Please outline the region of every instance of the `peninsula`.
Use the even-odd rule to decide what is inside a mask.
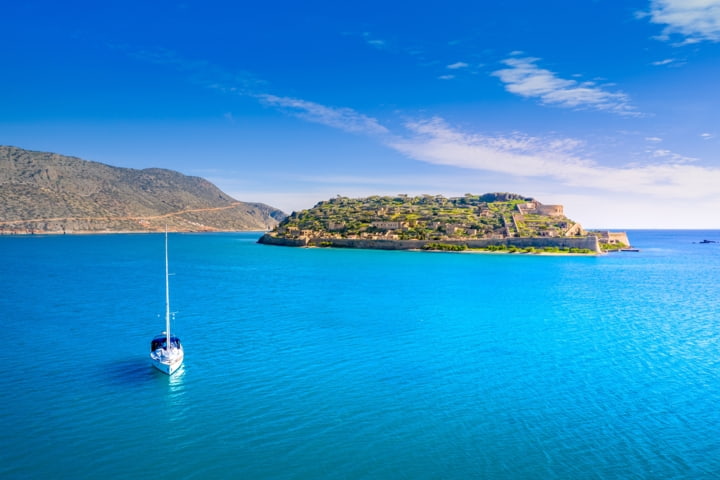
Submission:
[[[407,196],[374,196],[356,199],[339,196],[316,204],[313,208],[293,213],[272,230],[261,237],[259,243],[270,245],[332,247],[401,250],[407,249],[456,250],[476,249],[535,252],[599,253],[629,246],[627,235],[622,232],[586,232],[580,224],[565,217],[563,205],[545,205],[532,198],[512,193],[488,193],[481,195],[466,194],[462,197],[447,198],[440,195]]]
[[[0,234],[149,232],[162,230],[207,232],[212,231],[269,230],[286,216],[282,211],[264,204],[242,202],[234,199],[203,178],[184,175],[175,171],[157,168],[138,169],[122,168],[54,153],[31,151],[9,146],[0,146]]]

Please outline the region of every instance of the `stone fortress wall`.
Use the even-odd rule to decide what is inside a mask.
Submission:
[[[598,235],[600,243],[615,244],[623,244],[630,247],[630,242],[626,232],[618,232],[602,231],[594,232]]]
[[[518,210],[521,215],[532,214],[544,215],[551,216],[564,216],[564,209],[562,205],[544,205],[536,201],[532,201],[524,204],[520,204],[517,206]]]
[[[432,240],[395,240],[373,239],[354,239],[311,237],[304,237],[292,239],[279,237],[269,234],[265,234],[260,238],[259,243],[271,245],[292,246],[319,246],[347,248],[394,250],[401,250],[422,249],[425,245],[439,242]],[[483,248],[496,245],[514,246],[520,248],[532,247],[539,248],[550,247],[588,249],[597,253],[601,252],[597,236],[591,236],[584,237],[511,237],[499,239],[445,240],[439,243],[451,245],[465,245],[470,248]]]

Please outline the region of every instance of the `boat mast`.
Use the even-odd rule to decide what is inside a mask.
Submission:
[[[170,350],[170,339],[171,335],[170,330],[170,315],[169,292],[169,281],[168,258],[168,234],[166,226],[165,237],[165,298],[166,310],[165,314],[166,328],[166,350],[169,354]]]

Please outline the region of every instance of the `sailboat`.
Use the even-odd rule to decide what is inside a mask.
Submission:
[[[153,338],[151,345],[151,351],[150,355],[153,366],[167,375],[171,375],[176,372],[183,362],[184,358],[184,352],[179,338],[171,335],[170,325],[171,321],[169,287],[168,252],[168,234],[166,228],[165,237],[165,331]]]

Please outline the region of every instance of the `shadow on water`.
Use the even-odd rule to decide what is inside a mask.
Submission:
[[[151,385],[160,383],[167,384],[170,388],[170,393],[177,394],[181,393],[183,389],[183,379],[185,372],[185,365],[182,365],[173,375],[169,376],[159,371],[153,367],[148,359],[141,357],[137,357],[104,364],[101,369],[101,374],[105,379],[106,383],[118,386],[129,387]]]
[[[153,368],[148,359],[141,357],[128,359],[119,361],[115,361],[105,365],[103,370],[108,381],[112,383],[126,386],[141,385],[153,382],[160,376],[165,375]]]

